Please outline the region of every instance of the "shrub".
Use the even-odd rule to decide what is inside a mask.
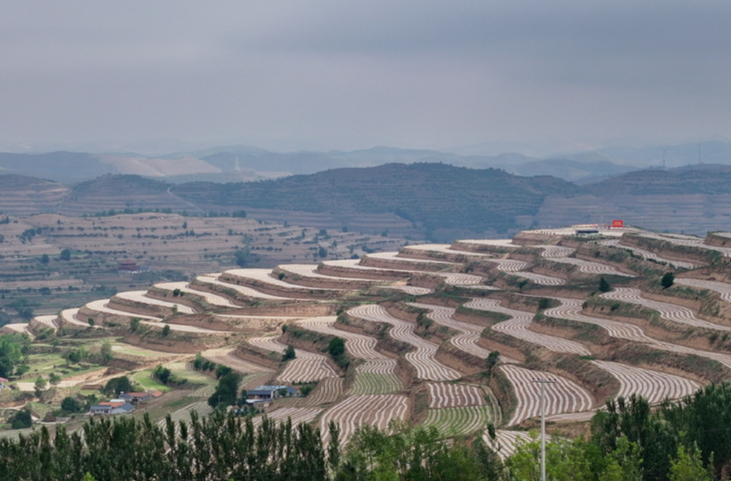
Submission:
[[[664,289],[666,289],[670,287],[674,284],[674,275],[672,272],[668,272],[663,275],[663,276],[661,280],[661,284]]]
[[[71,413],[75,413],[81,411],[82,406],[75,398],[71,397],[65,397],[61,402],[61,408],[65,411]]]
[[[30,412],[23,410],[19,410],[11,419],[11,425],[12,429],[19,429],[30,428],[32,424],[32,420]]]
[[[283,355],[282,360],[283,361],[288,361],[292,359],[295,359],[296,355],[295,350],[292,346],[287,346]]]
[[[601,277],[599,283],[599,291],[603,293],[609,292],[612,289],[610,283],[603,277]]]

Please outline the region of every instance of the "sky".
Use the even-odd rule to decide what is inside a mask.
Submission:
[[[315,149],[358,149],[380,145],[442,149],[483,143],[565,145],[591,148],[623,141],[669,142],[731,135],[731,2],[720,0],[675,1],[511,0],[449,1],[373,0],[354,2],[316,0],[114,1],[0,0],[0,147],[36,148],[43,145],[140,147],[176,143],[192,146],[230,142],[247,143],[276,150]]]

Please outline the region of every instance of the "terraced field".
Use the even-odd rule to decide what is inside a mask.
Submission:
[[[512,383],[517,400],[517,404],[512,417],[505,426],[514,426],[529,418],[540,416],[541,410],[540,388],[533,381],[540,379],[549,379],[555,381],[555,383],[545,385],[546,398],[545,415],[568,413],[576,413],[590,410],[593,406],[591,396],[582,388],[571,381],[557,375],[544,373],[506,364],[499,367]]]
[[[620,239],[613,239],[597,242],[601,245],[627,250],[631,252],[635,255],[647,260],[651,260],[660,263],[666,264],[672,267],[683,269],[694,269],[698,265],[688,262],[672,260],[661,257],[656,254],[646,250],[632,246],[627,246],[620,244]]]
[[[457,379],[461,377],[460,373],[438,362],[435,357],[438,346],[414,334],[415,325],[392,316],[382,307],[378,305],[362,305],[348,311],[349,315],[370,321],[389,324],[393,326],[389,331],[390,337],[413,346],[415,350],[408,353],[403,357],[415,367],[419,379],[438,381]]]
[[[731,355],[717,352],[701,350],[657,340],[647,336],[641,328],[635,325],[607,319],[588,316],[580,313],[582,301],[574,299],[552,298],[562,302],[561,306],[547,310],[543,313],[549,317],[561,318],[594,324],[604,328],[612,337],[650,344],[653,348],[681,354],[693,355],[715,360],[731,368]]]
[[[408,411],[408,397],[401,395],[353,395],[329,409],[322,416],[320,422],[320,428],[325,440],[329,440],[329,430],[328,425],[331,420],[339,424],[341,431],[341,442],[348,440],[352,435],[357,427],[367,424],[384,430],[392,419],[405,419]]]
[[[429,408],[453,408],[458,407],[481,406],[485,405],[484,393],[481,388],[472,385],[448,383],[427,383],[429,398]]]
[[[662,352],[653,358],[651,367],[620,362],[590,342],[536,332],[533,324],[536,297],[556,300],[559,305],[543,311],[546,317],[597,325],[617,340],[644,344],[650,350],[711,359],[731,368],[731,355],[720,347],[715,351],[696,348],[692,338],[681,345],[652,337],[663,335],[643,319],[620,321],[583,310],[592,292],[585,274],[628,276],[637,261],[629,261],[620,268],[574,258],[575,248],[559,245],[562,235],[571,235],[570,246],[598,240],[577,238],[571,229],[547,230],[525,233],[519,242],[529,247],[512,253],[521,246],[508,240],[464,240],[448,244],[407,246],[402,252],[372,253],[365,258],[393,269],[361,265],[362,259],[326,261],[322,264],[280,264],[277,270],[237,269],[226,271],[229,281],[222,281],[219,274],[204,275],[191,282],[160,283],[155,288],[169,293],[178,289],[188,298],[203,299],[217,318],[244,328],[235,336],[227,337],[230,331],[218,331],[182,324],[168,324],[177,334],[161,341],[162,318],[125,311],[120,302],[109,308],[109,299],[87,303],[86,309],[103,315],[142,319],[142,323],[154,327],[144,334],[151,340],[164,343],[197,335],[219,347],[201,351],[206,360],[230,367],[243,376],[239,387],[248,390],[264,384],[308,384],[315,387],[307,396],[275,400],[266,415],[272,420],[317,423],[326,439],[330,419],[340,423],[345,440],[360,426],[366,424],[385,428],[391,419],[425,418],[424,426],[435,426],[444,437],[469,436],[483,432],[488,421],[496,422],[500,457],[512,452],[516,439],[528,435],[507,429],[540,415],[540,386],[532,381],[547,378],[556,382],[546,385],[546,415],[552,427],[589,421],[603,401],[604,391],[592,392],[566,377],[525,368],[519,361],[502,356],[497,368],[511,384],[492,392],[483,373],[459,372],[456,367],[489,357],[490,352],[479,344],[484,325],[455,319],[456,306],[505,314],[510,319],[492,324],[494,331],[546,349],[545,356],[562,360],[580,356],[618,380],[618,395],[640,394],[655,404],[689,395],[702,385],[705,373],[684,374],[677,364],[663,365]],[[204,399],[213,394],[217,380],[190,368],[191,351],[172,354],[139,347],[163,344],[145,343],[135,346],[126,325],[110,327],[98,321],[96,328],[113,341],[113,352],[122,361],[140,366],[129,374],[146,387],[153,388],[159,384],[150,375],[151,367],[160,362],[193,386],[182,399],[192,403],[173,412],[174,419],[187,419],[194,408],[203,415],[211,411]],[[295,358],[277,367],[268,368],[235,355],[239,342],[282,355],[287,348],[273,331],[283,323],[326,336],[342,338],[353,363],[341,374],[326,353],[295,349]],[[647,298],[637,286],[646,286],[645,279],[626,279],[629,285],[601,295],[605,299],[635,304],[657,311],[661,319],[691,327],[728,332],[731,328],[707,321],[692,309]],[[402,320],[389,313],[404,304],[427,311],[426,316],[440,326],[437,337],[421,338],[415,322]],[[66,309],[57,316],[38,316],[35,326],[73,328],[82,338],[89,326],[77,309]],[[146,291],[119,292],[115,299],[143,304],[156,309],[177,307],[177,320],[196,313],[194,308],[148,296]],[[676,275],[676,285],[698,289],[700,297],[716,291],[724,302],[731,302],[731,284],[693,278]],[[693,269],[693,261],[669,261],[658,255],[621,244],[620,232],[612,232],[613,239],[598,239],[609,248],[631,249],[636,255],[668,264],[663,269]],[[389,329],[370,336],[350,331],[345,318],[340,325],[335,316],[314,316],[319,312],[341,313],[345,310],[350,317],[387,325]],[[365,289],[318,289],[287,282],[288,273],[324,285],[377,286]],[[535,265],[547,266],[545,259],[578,267],[562,270],[561,278],[531,272]],[[698,237],[646,234],[682,245],[710,248]],[[496,283],[511,294],[492,292],[496,270],[533,281],[514,288],[502,273]],[[721,266],[705,266],[701,276],[723,278]],[[717,365],[698,363],[697,369],[711,369],[714,377],[720,372]],[[5,330],[24,330],[28,325],[5,326]],[[406,381],[404,372],[415,372],[416,380]],[[499,406],[512,406],[513,412],[502,412]],[[32,381],[22,386],[33,391]],[[488,340],[499,344],[500,335]],[[252,331],[254,337],[240,341]],[[207,293],[205,287],[221,292]]]
[[[322,355],[313,353],[299,349],[295,349],[295,359],[288,361],[285,369],[277,378],[280,382],[287,383],[305,383],[318,381],[322,379],[338,377],[338,375],[332,367],[327,363],[327,359]],[[252,338],[247,341],[252,345],[270,351],[283,354],[287,346],[279,342],[277,337]]]
[[[461,407],[437,409],[429,409],[423,425],[436,427],[439,432],[445,437],[462,436],[482,431],[490,420],[490,416],[489,409],[485,406],[472,406],[468,407]]]
[[[177,309],[177,312],[184,314],[194,314],[196,311],[191,307],[184,305],[153,298],[147,296],[147,291],[129,291],[120,293],[115,296],[117,298],[148,305],[164,307],[172,309]]]
[[[169,283],[164,283],[156,284],[155,287],[172,292],[173,291],[178,290],[183,293],[201,297],[208,304],[219,307],[232,308],[242,307],[224,297],[204,291],[192,289],[187,282],[171,282]]]
[[[468,308],[502,313],[511,316],[509,320],[495,324],[491,329],[528,342],[542,346],[552,351],[570,353],[587,356],[592,354],[589,350],[581,344],[577,342],[549,335],[534,332],[529,329],[534,315],[533,313],[514,310],[501,306],[499,300],[485,299],[475,299],[465,304]]]
[[[201,353],[203,357],[215,363],[227,366],[240,373],[273,372],[272,370],[263,366],[243,360],[240,358],[234,355],[236,349],[232,348],[218,348],[216,349],[210,349]]]
[[[701,387],[697,382],[678,376],[612,362],[594,360],[593,364],[607,371],[619,380],[621,387],[618,395],[626,397],[632,394],[639,394],[648,399],[651,404],[657,404],[667,399],[675,400],[691,394]]]
[[[290,298],[286,297],[276,296],[264,293],[248,287],[220,281],[218,278],[221,274],[208,274],[210,275],[199,276],[195,279],[201,283],[215,285],[234,290],[244,296],[253,298],[273,300],[289,300]]]
[[[621,301],[642,306],[659,312],[661,318],[670,321],[691,326],[724,331],[731,331],[731,327],[719,325],[703,320],[697,318],[691,309],[667,303],[652,300],[642,297],[640,289],[630,288],[617,288],[612,291],[601,295],[605,299]]]
[[[452,317],[456,309],[417,303],[411,303],[412,306],[430,310],[431,312],[426,316],[439,324],[461,332],[461,334],[452,337],[450,341],[456,348],[480,358],[487,358],[490,352],[477,344],[484,328],[480,326],[455,320]]]
[[[266,414],[267,418],[274,421],[278,424],[285,421],[290,420],[293,426],[302,423],[308,423],[314,420],[322,410],[315,408],[302,408],[295,407],[291,408],[282,408],[271,411]],[[257,416],[252,419],[252,423],[256,426],[261,425],[263,416]]]
[[[336,317],[321,317],[308,319],[298,322],[301,326],[313,331],[345,339],[346,348],[351,355],[366,362],[356,368],[356,378],[351,390],[351,394],[385,394],[401,390],[403,385],[395,374],[396,360],[388,357],[375,350],[377,342],[375,338],[334,328]]]
[[[721,299],[727,302],[731,302],[731,285],[726,283],[721,282],[687,278],[676,278],[675,281],[676,284],[682,285],[699,289],[708,289],[717,292],[721,294]]]

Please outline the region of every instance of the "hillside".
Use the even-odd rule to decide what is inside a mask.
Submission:
[[[542,407],[534,380],[549,378],[545,408],[550,436],[571,439],[588,432],[590,419],[612,399],[637,395],[646,399],[643,413],[660,404],[670,406],[704,387],[731,379],[731,293],[730,248],[723,246],[731,233],[701,238],[683,235],[664,235],[632,228],[603,230],[593,238],[575,236],[575,228],[523,231],[510,240],[467,239],[450,244],[409,245],[392,252],[367,253],[359,259],[327,260],[317,263],[282,263],[272,268],[236,268],[196,276],[187,281],[158,282],[141,290],[124,290],[60,312],[4,326],[3,333],[25,333],[34,340],[28,348],[29,372],[10,373],[12,388],[0,394],[6,407],[27,399],[34,412],[60,417],[58,406],[63,395],[82,399],[112,377],[128,376],[136,392],[155,389],[166,393],[156,401],[136,405],[157,423],[169,413],[173,420],[187,420],[193,409],[205,419],[217,405],[234,405],[242,394],[257,410],[241,407],[258,425],[264,412],[274,422],[308,423],[321,430],[324,442],[331,438],[330,420],[340,425],[340,441],[344,446],[361,425],[385,429],[393,418],[418,426],[434,427],[439,439],[474,440],[488,435],[488,422],[496,429],[488,445],[503,459],[513,454],[517,440],[538,426]],[[224,391],[213,376],[221,364],[231,369],[233,390]],[[36,388],[37,377],[56,378],[58,388]],[[685,431],[701,440],[718,437],[714,430]],[[279,394],[267,399],[253,399],[274,384]],[[82,361],[68,358],[80,350],[88,354]],[[68,431],[80,428],[78,420],[69,419]],[[163,381],[158,364],[170,371]],[[106,400],[115,393],[97,392]],[[731,461],[730,452],[719,463]]]
[[[390,164],[366,169],[337,169],[306,176],[294,176],[273,181],[215,186],[205,183],[193,183],[173,187],[171,191],[180,197],[205,209],[244,207],[283,211],[328,212],[346,215],[393,213],[424,229],[428,238],[441,238],[440,232],[459,231],[478,233],[489,232],[505,232],[526,226],[520,216],[534,216],[547,195],[570,195],[581,191],[578,187],[562,180],[549,177],[518,177],[496,169],[475,170],[440,164]]]

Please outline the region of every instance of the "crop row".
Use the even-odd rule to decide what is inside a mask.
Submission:
[[[555,382],[545,384],[545,415],[589,411],[592,407],[591,396],[582,388],[573,382],[559,376],[505,364],[500,367],[512,384],[517,399],[517,403],[513,416],[506,425],[511,426],[519,424],[524,420],[533,417],[539,416],[541,412],[541,386],[535,380],[550,380]]]
[[[438,362],[435,358],[438,347],[434,344],[414,334],[415,324],[404,321],[393,317],[382,307],[378,305],[362,305],[350,310],[349,314],[369,321],[389,324],[393,326],[388,333],[395,339],[414,346],[415,350],[406,354],[404,358],[415,367],[419,379],[439,381],[457,379],[461,377],[460,373]]]
[[[472,406],[468,407],[459,407],[439,409],[429,409],[423,427],[436,427],[439,432],[444,436],[450,437],[454,436],[465,435],[484,429],[486,425],[490,420],[490,414],[487,406]]]
[[[556,352],[561,352],[572,353],[582,355],[591,355],[591,352],[581,344],[577,342],[549,335],[537,333],[530,330],[529,327],[532,322],[533,313],[506,308],[500,305],[500,301],[492,299],[474,299],[464,305],[468,308],[497,312],[509,315],[512,319],[492,325],[492,329],[519,339],[539,345]]]

